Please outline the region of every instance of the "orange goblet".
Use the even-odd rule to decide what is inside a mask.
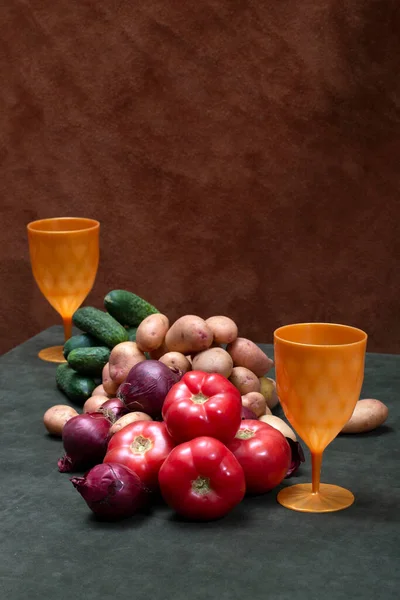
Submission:
[[[27,225],[30,256],[33,275],[40,290],[48,301],[63,318],[65,342],[71,337],[72,327],[72,316],[75,311],[82,303],[92,288],[96,277],[99,260],[99,233],[100,225],[98,221],[92,219],[67,217],[37,220]],[[44,349],[39,353],[39,357],[49,362],[64,362],[62,345]]]
[[[334,439],[351,416],[360,394],[364,375],[364,366],[367,338],[366,333],[359,329],[345,325],[324,323],[305,323],[284,326],[274,331],[274,345],[277,391],[286,417],[310,450],[312,461],[312,483],[289,486],[280,491],[277,498],[279,503],[290,509],[306,512],[332,512],[346,508],[354,502],[354,496],[350,491],[335,485],[320,483],[320,475],[323,452],[330,442]]]

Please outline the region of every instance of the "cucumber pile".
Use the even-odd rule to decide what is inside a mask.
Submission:
[[[67,362],[59,365],[56,371],[56,382],[59,389],[73,402],[80,405],[84,404],[98,384],[95,379],[101,380],[102,371],[109,359],[110,352],[117,344],[127,341],[135,341],[137,327],[146,317],[159,311],[144,299],[126,290],[113,290],[106,295],[104,299],[105,312],[93,307],[81,307],[73,314],[73,324],[83,332],[72,337],[65,343],[63,351]]]

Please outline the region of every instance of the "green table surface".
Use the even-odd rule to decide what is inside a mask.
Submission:
[[[386,425],[368,434],[338,437],[325,451],[322,480],[348,487],[356,496],[355,504],[345,511],[322,515],[298,513],[283,508],[276,501],[276,490],[264,496],[248,497],[224,519],[203,524],[185,522],[160,503],[151,513],[113,524],[98,522],[69,481],[69,475],[57,472],[57,460],[63,453],[62,442],[47,435],[42,422],[44,411],[54,404],[67,402],[55,385],[55,366],[37,359],[39,349],[62,342],[62,328],[53,326],[0,358],[1,429],[0,442],[1,479],[0,498],[1,524],[0,598],[6,600],[81,599],[93,600],[112,598],[185,600],[212,599],[225,600],[262,599],[393,600],[399,598],[400,542],[400,449],[400,356],[368,353],[362,397],[379,398],[389,406],[389,417]],[[306,450],[306,463],[295,478],[286,481],[284,485],[310,481],[310,459]],[[272,356],[272,345],[260,345]]]

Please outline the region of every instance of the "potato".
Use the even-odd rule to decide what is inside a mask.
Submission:
[[[191,370],[191,364],[186,356],[180,353],[176,352],[168,352],[162,356],[159,361],[163,363],[170,368],[179,369],[183,374],[190,370]]]
[[[112,425],[109,432],[111,436],[113,435],[129,424],[138,421],[152,421],[151,417],[143,412],[135,411],[136,412],[131,412],[121,417]]]
[[[350,419],[343,428],[341,432],[346,434],[367,432],[377,428],[385,422],[388,416],[388,407],[380,401],[375,399],[360,399],[357,403]]]
[[[218,344],[228,344],[234,341],[238,336],[238,329],[236,324],[233,320],[228,317],[222,316],[214,316],[209,318],[205,321],[206,323],[213,333],[214,341]]]
[[[259,392],[250,392],[242,396],[242,405],[249,409],[254,413],[256,417],[260,417],[268,413],[270,414],[266,401],[263,395]]]
[[[93,412],[97,412],[100,407],[108,400],[108,397],[98,394],[87,399],[83,406],[83,411],[84,413]]]
[[[111,379],[118,385],[124,381],[132,367],[138,363],[146,360],[144,353],[140,351],[136,342],[127,341],[116,345],[112,350],[109,359],[109,370]]]
[[[245,367],[257,375],[257,377],[261,377],[267,373],[270,370],[274,363],[255,343],[245,338],[238,338],[233,342],[227,345],[227,350],[232,358],[234,366],[238,366]]]
[[[110,366],[108,362],[104,367],[102,371],[102,384],[105,391],[110,397],[114,397],[118,389],[119,385],[111,378],[110,373]]]
[[[216,348],[210,348],[196,354],[193,358],[192,366],[193,370],[198,370],[210,373],[218,373],[228,378],[230,377],[233,367],[233,363],[229,354],[222,348],[214,347]]]
[[[102,395],[106,397],[106,399],[108,398],[108,394],[105,391],[103,385],[99,385],[93,390],[92,395],[93,396],[98,395]]]
[[[260,392],[260,382],[257,376],[252,372],[248,369],[244,367],[234,367],[230,376],[229,379],[233,384],[240,392],[242,396],[250,392]]]
[[[273,409],[279,402],[279,398],[276,391],[276,383],[273,379],[266,377],[260,377],[260,391],[266,399],[267,405],[269,409]]]
[[[158,360],[167,353],[169,352],[164,339],[160,347],[150,352],[150,358],[154,360]]]
[[[145,318],[140,324],[137,329],[136,338],[137,347],[143,352],[150,352],[155,350],[161,346],[164,341],[167,332],[169,328],[169,320],[165,315],[159,313],[155,314],[152,314]]]
[[[205,350],[210,347],[213,341],[213,333],[204,320],[198,316],[192,315],[185,315],[177,320],[170,328],[166,334],[165,341],[167,347],[169,351],[179,352],[183,354],[193,354],[200,351]]]
[[[58,436],[62,436],[62,431],[65,424],[69,419],[78,415],[78,413],[75,409],[68,405],[54,405],[45,412],[43,419],[44,424],[47,430],[50,434]]]
[[[295,432],[287,425],[285,421],[274,415],[267,414],[260,417],[259,420],[266,423],[271,426],[280,431],[284,436],[289,438],[296,442],[297,440]]]

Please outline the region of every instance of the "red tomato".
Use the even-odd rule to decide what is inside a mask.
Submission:
[[[165,501],[180,514],[188,518],[199,520],[208,520],[220,518],[229,512],[243,499],[245,492],[245,479],[242,467],[232,453],[218,440],[208,437],[199,437],[174,448],[161,467],[159,474],[159,482],[162,495]]]
[[[123,465],[135,472],[149,489],[155,489],[158,485],[158,473],[161,466],[175,445],[167,431],[164,423],[151,421],[137,421],[126,426],[114,435],[111,439],[109,443],[106,455],[103,462],[115,462]]]
[[[241,395],[235,386],[222,375],[206,373],[201,371],[190,371],[184,375],[180,381],[173,386],[166,396],[162,410],[162,415],[170,434],[178,443],[190,440],[200,436],[208,436],[213,437],[225,443],[231,441],[239,428],[241,420]]]
[[[291,462],[291,449],[284,435],[266,423],[255,420],[242,420],[240,428],[232,442],[228,446],[240,463],[244,471],[246,482],[246,490],[251,493],[264,493],[276,487],[285,477]]]

